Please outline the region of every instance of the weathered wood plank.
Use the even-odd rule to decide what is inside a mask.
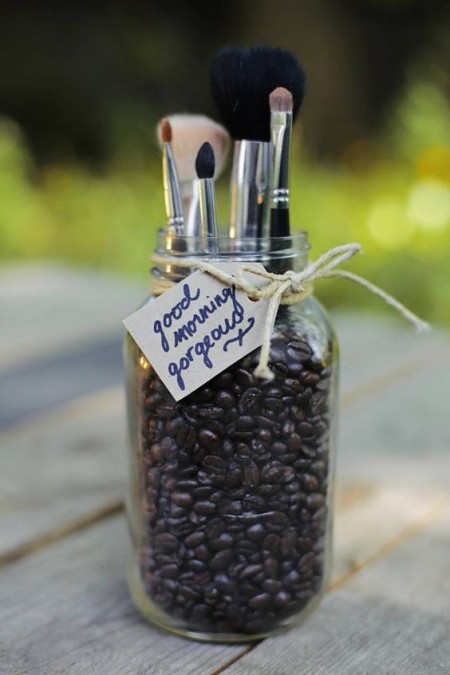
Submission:
[[[374,380],[389,379],[389,374],[393,374],[395,379],[402,369],[409,367],[412,373],[437,357],[437,353],[449,346],[448,333],[437,331],[420,334],[402,320],[392,321],[384,317],[361,313],[337,312],[332,314],[340,346],[341,366],[341,387],[345,397],[358,388]]]
[[[109,522],[93,527],[6,568],[0,574],[0,623],[1,629],[0,672],[39,675],[67,674],[134,675],[207,674],[220,667],[243,651],[243,646],[224,646],[195,643],[165,634],[143,621],[131,603],[124,579],[127,543],[123,518],[113,518]]]
[[[412,485],[450,487],[450,427],[449,423],[450,377],[450,350],[439,355],[439,360],[433,367],[392,384],[382,391],[353,402],[348,409],[344,408],[341,420],[337,472],[339,482],[411,486]]]
[[[55,264],[25,263],[20,265],[4,266],[0,271],[0,369],[10,368],[15,364],[21,364],[42,355],[51,355],[65,348],[72,348],[112,334],[120,328],[121,320],[143,301],[146,295],[145,284],[134,283],[112,275],[77,270]]]
[[[51,675],[58,672],[113,674],[212,673],[245,652],[245,648],[199,645],[166,635],[141,621],[130,602],[124,580],[127,539],[122,518],[113,518],[7,567],[0,572],[0,619],[3,647],[0,651],[0,672],[15,672]],[[397,607],[388,602],[405,580],[421,585],[425,573],[428,580],[437,578],[441,607],[447,607],[441,571],[449,572],[443,548],[439,540],[439,547],[414,544],[414,555],[401,554],[402,564],[378,562],[356,576],[356,580],[381,564],[383,572],[377,571],[375,587],[371,576],[366,584],[356,583],[364,597],[360,599],[357,591],[338,590],[323,602],[322,608],[303,627],[284,636],[267,641],[268,649],[262,644],[242,660],[225,672],[248,673],[328,673],[376,673],[397,672],[438,673],[445,671],[371,670],[369,661],[361,671],[352,659],[347,670],[334,670],[335,649],[343,659],[347,654],[340,646],[344,641],[352,651],[354,631],[360,629],[373,598],[377,611],[371,619],[371,630],[377,631],[387,623],[396,631],[399,644],[402,635],[393,618],[403,619]],[[404,599],[413,601],[409,611],[426,608],[428,587],[421,588],[422,606],[416,609],[417,595],[415,587],[404,589]],[[338,569],[340,570],[348,557],[345,546],[337,546]],[[323,645],[311,650],[309,642],[322,640],[326,635],[326,658],[322,657]],[[434,539],[428,533],[416,538],[420,541]],[[435,612],[434,595],[430,600],[429,611]],[[425,620],[421,621],[414,623],[426,631]],[[422,550],[427,550],[427,557],[423,559]],[[367,645],[371,644],[368,628]],[[404,641],[411,640],[408,631]],[[309,664],[303,670],[298,664]],[[386,575],[386,589],[382,584]],[[348,597],[357,599],[348,603]],[[360,649],[358,640],[354,649]],[[443,631],[439,623],[438,634]]]
[[[122,350],[123,336],[118,332],[114,337],[108,336],[99,341],[64,351],[45,358],[41,358],[1,374],[0,397],[0,430],[4,431],[34,419],[52,410],[62,408],[73,400],[108,387],[121,386],[124,378],[122,362]]]
[[[316,613],[300,627],[283,636],[266,640],[225,671],[229,675],[330,675],[426,675],[448,675],[450,660],[450,606],[448,600],[450,588],[450,567],[448,563],[448,543],[450,535],[450,523],[447,512],[436,523],[389,554],[355,575],[347,585],[328,595]]]
[[[358,499],[348,507],[343,506],[339,508],[341,500],[337,499],[333,538],[333,563],[331,585],[338,583],[353,571],[358,569],[405,536],[409,536],[418,528],[422,527],[441,507],[448,494],[443,489],[397,488],[382,485],[369,488],[366,494],[361,493]],[[339,485],[338,490],[344,501],[349,489]]]
[[[64,413],[54,417],[50,415],[14,434],[5,434],[1,437],[0,472],[0,556],[8,556],[17,548],[44,534],[68,525],[115,502],[122,497],[125,489],[126,459],[125,424],[123,410],[123,392],[119,389],[113,389],[74,405]]]

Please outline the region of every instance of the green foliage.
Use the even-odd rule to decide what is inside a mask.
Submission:
[[[304,158],[293,163],[291,191],[293,228],[309,230],[313,258],[331,246],[353,241],[362,243],[365,254],[354,259],[349,268],[373,281],[395,295],[423,317],[438,323],[450,323],[450,277],[447,271],[450,248],[450,132],[447,122],[447,106],[444,97],[429,85],[418,84],[401,104],[382,145],[365,140],[348,149],[338,167],[324,167],[309,163]],[[69,263],[107,269],[144,278],[157,229],[164,223],[160,168],[157,155],[147,165],[139,158],[117,161],[102,175],[77,166],[53,166],[36,175],[18,129],[9,120],[0,124],[0,255],[3,260],[43,258],[64,260]],[[384,305],[364,291],[344,281],[322,281],[316,291],[328,306],[356,306],[387,311]],[[223,223],[227,217],[227,181],[225,177],[218,186],[219,212]]]

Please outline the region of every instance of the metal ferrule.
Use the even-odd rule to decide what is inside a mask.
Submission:
[[[256,236],[266,201],[270,168],[270,143],[256,141],[242,140],[235,142],[230,186],[231,200],[230,226],[229,235],[233,238]]]
[[[217,238],[218,234],[217,218],[216,211],[214,185],[214,178],[208,178],[206,179],[201,179],[197,181],[198,187],[200,214],[200,236],[204,242],[206,251],[212,251],[211,243],[207,240],[211,238]]]
[[[184,228],[186,236],[199,236],[200,228],[200,217],[199,194],[198,184],[197,180],[185,182],[181,185],[183,200],[183,210],[185,221],[185,226]]]
[[[167,143],[163,145],[162,158],[163,183],[165,207],[167,219],[167,227],[171,229],[174,234],[183,234],[184,228],[183,229],[184,222],[182,202],[180,190],[180,186],[175,163],[170,144]]]
[[[275,112],[271,114],[271,131],[272,165],[271,178],[269,194],[269,209],[285,209],[289,208],[289,164],[292,123],[292,113],[286,112]]]

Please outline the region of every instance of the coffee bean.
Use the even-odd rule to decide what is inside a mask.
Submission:
[[[193,548],[197,546],[203,542],[205,538],[205,534],[204,531],[196,531],[187,536],[185,540],[185,545],[190,548]]]
[[[218,550],[227,549],[231,547],[233,543],[233,538],[229,533],[224,532],[224,533],[215,538],[210,541],[210,548],[214,550]]]
[[[187,565],[189,569],[196,573],[202,572],[206,571],[207,567],[207,565],[204,561],[200,560],[194,558],[194,559],[190,560]]]
[[[206,449],[213,450],[219,446],[220,442],[219,436],[212,431],[206,428],[202,428],[198,433],[198,440]]]
[[[267,521],[269,529],[277,530],[281,530],[289,524],[289,520],[288,516],[284,513],[280,511],[276,511],[268,517]]]
[[[219,473],[224,474],[226,470],[227,466],[227,461],[221,457],[217,455],[206,455],[203,459],[202,464],[207,470],[215,473]]]
[[[257,523],[257,524],[251,526],[247,528],[246,533],[247,537],[252,541],[257,542],[263,538],[265,534],[265,530],[262,524]]]
[[[274,601],[275,605],[282,607],[286,607],[292,599],[290,594],[284,591],[281,591],[276,594]]]
[[[228,549],[229,550],[222,550],[215,554],[210,562],[210,568],[215,571],[223,569],[227,567],[231,560],[233,555],[232,551]]]
[[[269,603],[270,599],[270,595],[267,593],[264,593],[254,596],[250,599],[249,604],[252,608],[258,609],[262,609],[263,608]]]
[[[216,510],[216,505],[210,501],[200,501],[195,503],[193,508],[195,513],[202,515],[209,515],[213,514]]]
[[[211,552],[209,548],[203,544],[202,544],[196,547],[194,553],[195,554],[195,558],[202,561],[208,561],[211,556]]]
[[[320,508],[324,505],[324,496],[320,493],[313,493],[308,495],[306,502],[307,506],[313,510],[316,510]]]
[[[142,420],[140,431],[143,496],[144,542],[140,554],[143,583],[151,601],[170,616],[181,628],[208,633],[248,634],[271,631],[302,610],[322,587],[327,519],[327,486],[329,439],[331,368],[324,365],[294,327],[278,319],[277,330],[271,342],[270,365],[275,377],[271,382],[255,378],[253,372],[258,362],[258,351],[253,352],[176,404],[152,368],[142,375]],[[291,308],[280,308],[279,316],[290,317]]]
[[[221,390],[216,394],[215,401],[221,408],[229,409],[235,407],[236,403],[236,399],[234,395],[230,392],[226,390]]]
[[[184,492],[174,492],[171,496],[172,502],[177,505],[183,507],[189,507],[192,503],[193,500],[191,494]]]

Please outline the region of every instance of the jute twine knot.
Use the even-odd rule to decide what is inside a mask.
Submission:
[[[172,265],[176,267],[186,267],[205,272],[226,285],[233,286],[242,291],[252,300],[269,300],[266,323],[265,322],[259,362],[254,372],[256,376],[270,381],[274,376],[268,365],[270,354],[270,343],[279,306],[295,304],[313,294],[313,283],[317,280],[325,278],[345,278],[363,287],[389,304],[420,331],[429,330],[429,325],[389,294],[360,276],[345,270],[336,270],[337,267],[361,251],[361,246],[357,243],[350,243],[332,248],[326,252],[315,261],[307,264],[304,269],[298,272],[289,270],[282,274],[278,274],[256,269],[244,264],[232,275],[205,261],[185,260],[174,257],[153,255],[151,261],[158,265]],[[165,279],[156,277],[152,279],[154,293],[159,295],[175,284]],[[244,277],[245,272],[265,278],[269,283],[261,287],[255,286]]]

